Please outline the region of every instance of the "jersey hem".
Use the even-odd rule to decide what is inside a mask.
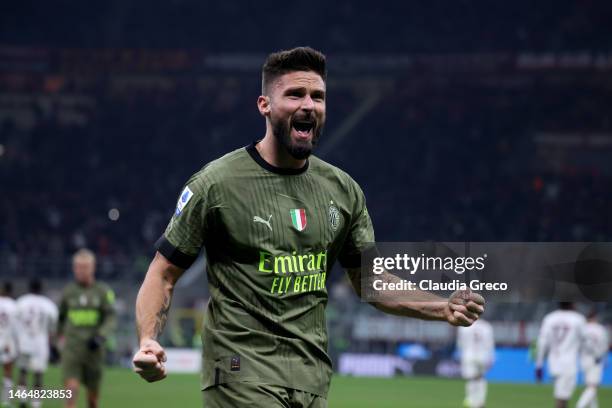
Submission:
[[[267,386],[281,387],[283,388],[296,390],[309,393],[327,399],[328,395],[329,387],[324,393],[323,391],[308,387],[298,386],[294,384],[284,383],[280,383],[267,381],[263,381],[257,378],[251,379],[245,378],[247,379],[239,379],[227,380],[220,382],[207,384],[205,385],[201,384],[200,389],[202,392],[215,387],[223,384],[238,383],[248,383]]]

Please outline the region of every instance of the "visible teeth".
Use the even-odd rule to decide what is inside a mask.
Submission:
[[[296,122],[298,121],[294,122],[293,126],[297,131],[302,132],[306,132],[310,131],[313,127],[313,123],[311,122]]]

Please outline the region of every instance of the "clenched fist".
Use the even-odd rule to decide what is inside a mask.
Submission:
[[[446,312],[446,318],[449,323],[455,326],[471,326],[479,317],[484,311],[485,300],[480,294],[472,292],[471,290],[459,290],[452,293],[448,300]]]
[[[158,342],[152,339],[142,340],[140,348],[133,358],[134,371],[147,381],[152,382],[158,381],[164,379],[166,376],[166,372],[164,364],[166,361],[166,356],[165,352]]]

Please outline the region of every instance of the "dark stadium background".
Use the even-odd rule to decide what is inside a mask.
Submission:
[[[98,277],[117,289],[121,322],[112,346],[111,363],[127,365],[134,343],[133,299],[153,252],[153,244],[165,227],[185,179],[205,163],[263,136],[265,126],[254,105],[260,90],[260,67],[267,53],[306,44],[325,52],[329,59],[328,120],[317,155],[352,174],[364,189],[379,241],[612,241],[612,3],[603,1],[478,2],[474,1],[383,2],[341,1],[279,2],[168,1],[130,2],[112,0],[104,2],[4,2],[0,16],[0,279],[14,281],[18,294],[24,291],[29,277],[43,277],[51,298],[70,280],[69,256],[84,245],[98,253]],[[350,293],[339,269],[329,280],[331,351],[336,361],[345,352],[397,355],[398,346],[415,342],[433,352],[436,361],[452,359],[453,331],[442,336],[427,324],[419,331],[378,337],[366,328],[401,324],[370,309]],[[197,346],[197,326],[207,294],[200,264],[178,290],[173,306],[174,324],[165,332],[165,345]],[[540,318],[555,305],[546,302],[526,305],[490,305],[486,318],[511,328],[497,339],[502,346],[527,347],[532,340]],[[602,305],[606,322],[612,322],[612,308]],[[424,371],[440,374],[435,365]]]

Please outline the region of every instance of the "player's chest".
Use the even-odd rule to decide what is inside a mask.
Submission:
[[[234,190],[217,211],[217,216],[224,234],[232,243],[238,246],[290,250],[302,248],[327,248],[343,234],[349,214],[339,197],[332,191],[318,189],[311,183],[271,183],[267,184],[254,184],[239,191]]]
[[[72,309],[81,308],[99,308],[102,303],[102,298],[101,294],[95,291],[86,291],[82,292],[75,292],[70,295],[67,299],[68,307]]]

